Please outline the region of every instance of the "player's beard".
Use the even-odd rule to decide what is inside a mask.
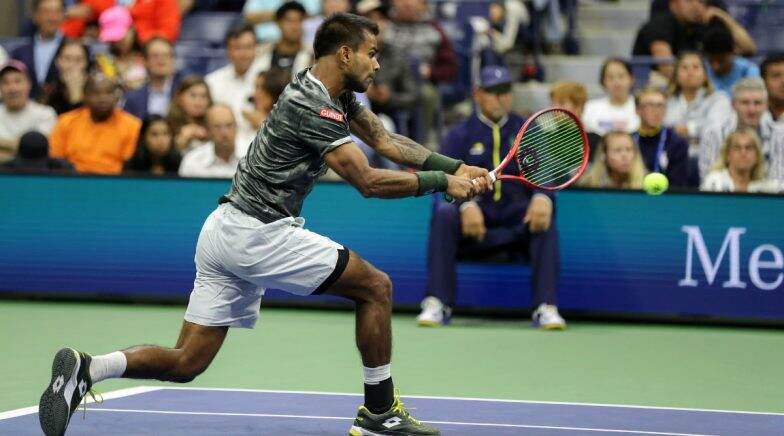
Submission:
[[[347,88],[354,92],[363,93],[367,91],[368,86],[367,82],[365,82],[353,75],[349,74],[345,76],[346,89]]]

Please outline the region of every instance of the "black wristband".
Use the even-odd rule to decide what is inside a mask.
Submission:
[[[425,160],[422,166],[422,170],[427,171],[442,171],[448,174],[454,174],[464,162],[460,160],[457,160],[435,152],[432,152]]]
[[[448,181],[445,173],[441,171],[419,171],[415,173],[418,177],[419,185],[417,192],[417,196],[427,195],[436,192],[442,192],[446,191],[448,185]]]

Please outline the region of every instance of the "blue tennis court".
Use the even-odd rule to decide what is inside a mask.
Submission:
[[[261,435],[345,435],[353,418],[352,413],[363,399],[358,394],[221,389],[140,387],[111,392],[105,395],[103,405],[89,404],[85,419],[80,410],[73,415],[68,435]],[[586,435],[609,434],[693,436],[701,435],[744,436],[783,435],[784,414],[590,404],[515,401],[503,400],[414,396],[403,399],[421,420],[438,425],[444,435]],[[36,406],[0,414],[0,435],[40,435]]]

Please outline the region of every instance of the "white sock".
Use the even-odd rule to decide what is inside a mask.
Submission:
[[[89,370],[92,381],[94,383],[110,378],[118,378],[122,376],[126,369],[127,361],[124,353],[117,351],[106,355],[94,356],[93,355]]]
[[[364,383],[370,385],[376,385],[385,380],[391,378],[391,364],[381,366],[372,368],[365,367],[363,366],[364,379]]]

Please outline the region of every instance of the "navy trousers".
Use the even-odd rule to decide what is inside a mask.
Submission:
[[[532,233],[522,221],[523,216],[508,225],[493,225],[496,223],[486,223],[487,232],[483,241],[463,238],[461,225],[459,208],[457,204],[439,201],[435,203],[431,223],[428,247],[428,276],[427,295],[436,297],[448,306],[453,307],[456,302],[456,285],[457,277],[456,266],[459,256],[492,253],[507,249],[523,250],[530,260],[532,292],[534,306],[544,303],[555,305],[557,284],[560,271],[560,261],[559,238],[553,212],[553,222],[547,232]]]

